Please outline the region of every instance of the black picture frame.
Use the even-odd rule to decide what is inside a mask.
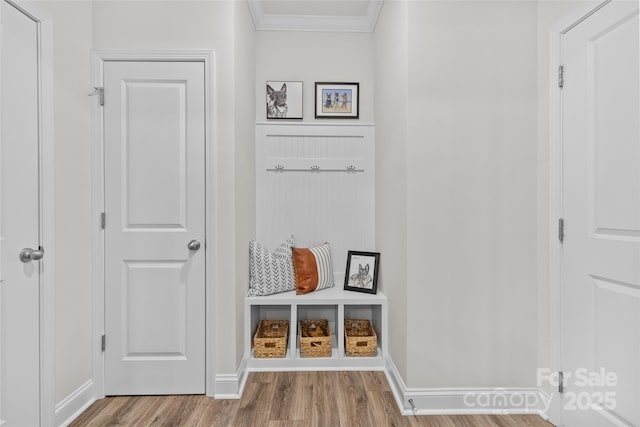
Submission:
[[[379,266],[380,257],[380,253],[376,252],[348,251],[344,286],[344,290],[373,294],[377,294],[377,286]]]
[[[315,82],[315,119],[359,119],[359,83],[355,82]]]

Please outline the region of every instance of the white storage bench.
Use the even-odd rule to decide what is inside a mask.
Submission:
[[[387,297],[379,291],[377,295],[347,291],[335,287],[328,289],[317,291],[304,295],[296,295],[294,291],[274,295],[245,298],[245,343],[247,366],[247,371],[257,371],[332,370],[384,370],[387,351]],[[260,320],[289,320],[289,337],[286,356],[282,358],[255,358],[253,354],[253,338]],[[304,319],[328,319],[332,337],[332,356],[324,358],[304,358],[300,356],[300,345],[298,335],[298,322]],[[368,357],[350,357],[345,354],[344,335],[344,319],[366,319],[370,321],[377,335],[377,355]]]

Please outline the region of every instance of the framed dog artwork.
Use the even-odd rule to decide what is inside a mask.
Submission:
[[[315,82],[315,118],[332,118],[359,119],[359,83],[339,83]]]
[[[266,119],[303,119],[303,82],[299,81],[266,81]]]
[[[348,251],[347,263],[344,286],[344,290],[368,293],[373,294],[377,294],[377,283],[380,255],[380,253],[374,252],[370,252]]]

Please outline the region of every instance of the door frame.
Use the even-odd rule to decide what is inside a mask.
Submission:
[[[559,219],[564,217],[563,206],[564,201],[563,188],[562,90],[558,85],[558,79],[559,67],[562,63],[561,37],[573,28],[611,2],[613,0],[604,0],[596,5],[590,4],[579,7],[554,25],[549,32],[550,40],[549,77],[549,196],[549,272],[550,294],[550,370],[554,372],[563,371],[562,344],[563,340],[562,327],[562,300],[563,246],[559,239]],[[548,415],[552,423],[558,425],[562,424],[562,400],[554,399]],[[550,391],[557,394],[557,388]],[[543,385],[538,384],[542,389]]]
[[[215,198],[210,189],[216,188],[214,169],[217,148],[216,133],[213,129],[215,81],[214,77],[215,63],[215,52],[211,50],[115,50],[93,49],[91,53],[91,88],[103,87],[103,64],[108,61],[198,62],[204,63],[205,71],[205,232],[205,337],[205,387],[207,396],[213,397],[215,393],[215,332],[216,328],[215,307],[215,289],[216,291],[214,228],[216,221],[214,205]],[[99,399],[105,397],[104,382],[105,372],[101,338],[105,330],[105,246],[104,231],[101,227],[101,214],[104,210],[104,187],[105,177],[104,162],[104,133],[103,110],[99,103],[99,96],[93,96],[91,112],[92,132],[92,211],[93,269],[93,309],[92,342],[94,398]]]
[[[39,295],[40,333],[39,339],[40,347],[40,425],[53,425],[55,418],[55,292],[55,249],[54,245],[55,215],[54,207],[55,195],[54,131],[53,120],[53,36],[51,18],[31,2],[19,0],[4,0],[24,13],[37,23],[38,31],[38,67],[39,89],[38,93],[39,115],[39,211],[40,242],[47,254],[40,263]],[[2,48],[2,17],[0,11],[0,51]]]

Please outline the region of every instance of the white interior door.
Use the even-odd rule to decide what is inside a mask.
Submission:
[[[0,425],[13,426],[37,426],[40,422],[40,333],[39,327],[40,281],[40,261],[25,259],[25,263],[19,259],[19,254],[24,247],[38,250],[40,241],[39,228],[39,104],[38,23],[9,3],[3,0],[1,4],[2,37],[0,78],[1,82],[0,127],[1,134],[0,163],[1,199],[0,254]],[[35,252],[30,258],[37,258],[40,252]]]
[[[562,36],[562,58],[565,76],[562,92],[563,165],[563,206],[565,221],[565,239],[563,247],[562,311],[563,370],[566,384],[563,402],[563,419],[566,426],[598,426],[619,425],[640,426],[640,166],[638,2],[614,0]]]
[[[205,104],[204,62],[147,62],[105,61],[104,66],[104,86],[105,200],[106,218],[105,241],[105,391],[106,395],[139,394],[200,394],[205,392]]]

